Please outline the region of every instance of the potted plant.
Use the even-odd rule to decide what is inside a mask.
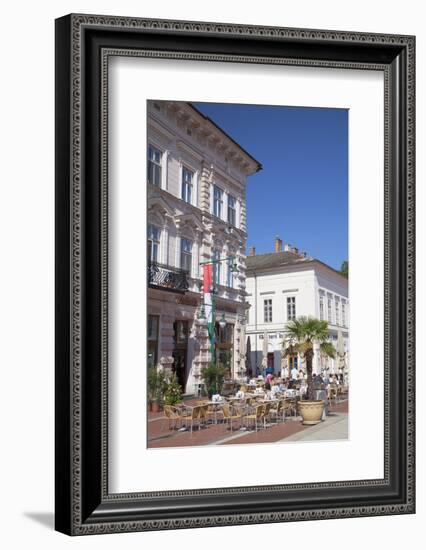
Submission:
[[[311,317],[300,317],[287,323],[286,330],[287,347],[284,351],[284,355],[298,353],[305,358],[307,378],[307,387],[306,400],[301,400],[298,405],[299,411],[303,419],[303,424],[316,424],[322,421],[324,406],[324,401],[315,399],[312,373],[313,367],[314,345],[315,342],[319,343],[320,353],[329,357],[335,357],[335,350],[329,339],[327,322]]]
[[[157,367],[150,367],[148,370],[148,401],[150,408],[151,412],[159,412],[163,403],[164,395],[166,388],[166,376],[163,370],[158,370]]]
[[[164,401],[166,405],[175,405],[182,401],[182,389],[178,382],[175,374],[173,373],[167,381],[166,388],[164,394]]]
[[[156,385],[157,375],[157,371],[156,367],[150,367],[148,368],[147,379],[147,387],[148,405],[149,411],[152,411],[153,403],[155,396]]]
[[[223,384],[226,370],[221,363],[215,363],[211,362],[208,366],[203,368],[201,374],[208,395],[210,399],[212,395],[221,393],[223,388]]]

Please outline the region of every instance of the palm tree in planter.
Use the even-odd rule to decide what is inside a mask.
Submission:
[[[314,400],[314,388],[312,375],[314,350],[314,344],[319,343],[320,349],[320,353],[329,357],[335,357],[335,348],[329,340],[328,329],[328,325],[326,321],[322,321],[312,317],[303,317],[303,316],[288,322],[286,328],[286,333],[287,347],[284,354],[290,354],[298,353],[305,358],[306,363],[307,381],[307,400],[299,402],[299,409],[305,424],[315,424],[321,421],[324,407],[324,402],[321,400]]]

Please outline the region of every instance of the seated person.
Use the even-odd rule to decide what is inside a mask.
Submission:
[[[320,374],[316,375],[314,373],[313,384],[314,388],[317,389],[321,389],[322,386],[324,386],[324,381],[321,375]]]

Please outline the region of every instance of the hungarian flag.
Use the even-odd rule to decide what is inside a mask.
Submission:
[[[204,264],[203,269],[203,281],[204,303],[205,313],[207,321],[207,325],[211,348],[212,357],[214,356],[215,340],[214,311],[213,313],[213,299],[212,295],[213,289],[213,264]]]

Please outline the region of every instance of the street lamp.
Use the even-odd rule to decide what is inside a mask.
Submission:
[[[205,315],[205,311],[204,304],[202,304],[200,313],[198,317],[198,323],[199,325],[204,327],[207,326],[208,321]]]
[[[203,266],[204,292],[204,296],[198,321],[201,326],[207,326],[209,335],[211,355],[214,362],[216,361],[216,347],[215,343],[216,339],[215,328],[216,317],[215,313],[216,309],[216,302],[215,295],[217,294],[215,266],[221,262],[228,261],[228,267],[232,273],[238,271],[238,267],[233,257],[226,257],[200,262],[199,266]],[[224,312],[219,322],[220,329],[226,328],[226,322]],[[207,316],[206,318],[205,309],[207,305]]]

